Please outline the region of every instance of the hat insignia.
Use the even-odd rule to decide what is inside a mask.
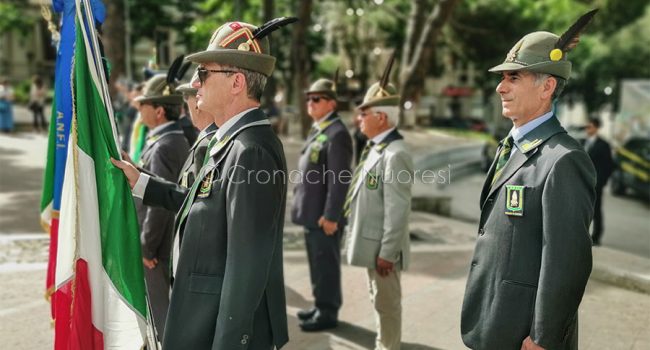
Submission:
[[[517,55],[520,49],[523,44],[523,40],[521,40],[511,49],[506,58],[506,62],[515,62],[517,57]]]
[[[390,95],[386,90],[381,87],[379,87],[379,89],[375,95],[375,97],[379,98],[388,96]]]
[[[257,40],[253,39],[253,34],[249,28],[243,27],[238,30],[232,33],[222,40],[219,46],[226,48],[232,43],[240,38],[244,38],[246,41],[238,45],[237,49],[243,51],[253,51],[260,54],[262,50],[257,42]]]

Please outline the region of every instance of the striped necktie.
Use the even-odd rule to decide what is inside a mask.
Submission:
[[[368,156],[370,150],[375,143],[371,141],[368,141],[361,154],[359,162],[355,169],[351,183],[347,193],[343,208],[344,215],[346,218],[349,217],[351,210],[350,206],[353,198],[353,192],[357,185],[358,181],[360,181],[361,175],[363,171],[363,167],[366,160]]]
[[[501,147],[497,161],[495,172],[491,183],[491,187],[495,183],[501,174],[510,157],[512,149],[513,143],[513,138],[510,134],[508,137],[504,139],[501,143],[502,147]]]
[[[215,134],[211,139],[208,144],[207,148],[202,165],[205,165],[207,162],[210,156],[210,151],[214,145],[218,142],[218,139]]]
[[[319,131],[318,127],[316,125],[312,125],[308,134],[307,140],[315,136]]]

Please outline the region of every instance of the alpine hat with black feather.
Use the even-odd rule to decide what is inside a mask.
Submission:
[[[276,59],[270,53],[268,34],[283,26],[298,21],[296,17],[282,17],[271,20],[259,27],[243,22],[229,22],[219,27],[213,34],[206,50],[188,55],[187,60],[197,63],[207,63],[212,62],[224,65],[228,65],[260,73],[269,77],[273,71]]]
[[[395,53],[394,51],[389,60],[381,78],[380,81],[370,86],[365,95],[362,103],[356,108],[363,109],[371,107],[384,106],[399,106],[400,97],[394,85],[388,82],[391,70],[394,62]]]
[[[567,58],[567,53],[577,45],[580,33],[590,21],[598,10],[595,9],[583,15],[563,34],[559,37],[553,33],[541,31],[535,32],[528,34],[518,41],[509,52],[503,63],[489,69],[490,72],[516,71],[523,70],[539,73],[544,73],[553,75],[568,80],[570,76],[572,64]]]
[[[312,83],[308,90],[304,91],[306,95],[315,94],[321,94],[326,96],[331,99],[336,100],[338,96],[337,95],[336,86],[338,79],[339,68],[337,68],[333,80],[328,79],[324,78],[319,79]]]
[[[191,64],[190,62],[183,63],[184,56],[180,55],[174,60],[167,73],[168,74],[160,73],[156,74],[147,80],[144,87],[142,95],[135,98],[135,101],[142,103],[153,103],[179,105],[183,103],[182,94],[175,90],[183,76]]]

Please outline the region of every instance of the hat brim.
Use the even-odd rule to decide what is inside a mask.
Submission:
[[[556,61],[547,61],[525,66],[514,62],[505,62],[489,69],[488,72],[498,73],[506,71],[517,71],[524,70],[533,72],[550,74],[568,80],[570,76],[571,68],[571,62],[566,60]]]
[[[141,103],[144,103],[148,102],[152,103],[169,104],[179,104],[179,105],[183,103],[183,96],[179,94],[171,94],[173,95],[159,96],[149,96],[149,97],[142,95],[135,98],[134,101]]]
[[[303,91],[305,95],[314,94],[320,94],[325,95],[330,98],[334,100],[338,99],[337,98],[337,94],[329,90],[305,90]]]
[[[178,93],[191,95],[195,95],[196,94],[198,90],[194,88],[190,87],[179,87],[174,90]]]
[[[248,51],[229,49],[212,49],[191,54],[186,57],[186,60],[197,63],[211,63],[211,62],[228,65],[261,73],[266,76],[270,76],[274,69],[276,58],[272,56]]]
[[[369,101],[364,102],[356,107],[359,110],[371,107],[386,106],[399,106],[400,100],[400,96],[385,96],[387,97],[376,98]]]

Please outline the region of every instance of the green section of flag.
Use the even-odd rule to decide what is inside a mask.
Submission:
[[[74,85],[77,137],[77,146],[94,161],[97,189],[97,197],[99,210],[102,260],[105,271],[124,300],[143,317],[146,315],[146,298],[137,217],[130,189],[122,171],[111,164],[110,157],[119,158],[117,145],[114,138],[109,115],[100,95],[100,87],[96,86],[92,77],[82,30],[77,30],[74,75]]]
[[[43,178],[43,187],[40,206],[40,212],[42,213],[53,200],[54,192],[54,176],[56,160],[55,158],[56,146],[56,124],[58,123],[51,122],[49,126],[48,149],[47,153],[46,166]],[[51,115],[56,117],[56,97],[52,103],[52,110]],[[55,118],[51,118],[51,120],[56,120]]]

